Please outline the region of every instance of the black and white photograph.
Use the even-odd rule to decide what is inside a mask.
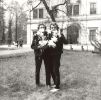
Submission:
[[[0,0],[0,100],[101,100],[101,1],[99,0]]]

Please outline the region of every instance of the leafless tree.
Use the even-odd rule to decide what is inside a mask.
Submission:
[[[5,12],[3,5],[3,0],[0,0],[0,32],[1,42],[4,43],[5,43],[5,27],[4,14],[4,10]]]
[[[66,6],[67,6],[67,4],[71,3],[69,1],[71,0],[63,0],[63,2],[60,2],[62,3],[55,5],[56,6],[52,7],[52,10],[47,3],[48,2],[51,0],[28,0],[28,2],[32,3],[36,1],[39,1],[38,5],[37,5],[34,7],[32,8],[34,9],[38,7],[42,2],[47,11],[50,17],[53,22],[57,22],[56,21],[54,14],[56,11],[61,11],[65,13],[65,14],[67,13],[63,11],[59,9],[58,8],[58,7],[63,5]]]
[[[12,33],[14,37],[13,37],[16,43],[19,39],[19,38],[23,38],[23,36],[26,36],[27,32],[25,27],[27,26],[26,22],[27,24],[27,16],[23,9],[23,5],[22,7],[17,1],[13,1],[13,3],[12,1],[10,5],[8,5],[8,9],[10,14],[10,16],[12,15],[12,19],[11,17],[10,18],[13,22],[12,25],[13,23],[13,29],[12,30],[13,32]]]

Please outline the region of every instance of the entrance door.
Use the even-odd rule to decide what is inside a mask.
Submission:
[[[67,28],[67,35],[68,43],[71,44],[78,44],[79,31],[79,28],[77,26],[73,25],[72,25],[68,27]]]

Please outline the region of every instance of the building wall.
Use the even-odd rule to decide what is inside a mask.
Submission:
[[[91,29],[95,29],[96,27],[96,31],[99,32],[101,31],[101,4],[100,0],[78,0],[80,1],[79,12],[79,16],[72,16],[71,18],[75,20],[71,21],[67,16],[66,18],[66,14],[62,12],[59,12],[57,17],[56,19],[59,26],[59,27],[64,29],[64,33],[65,35],[67,34],[67,30],[66,30],[68,26],[72,24],[72,23],[76,23],[80,25],[79,34],[78,42],[81,44],[90,44],[90,42],[89,38],[90,34],[89,32]],[[50,16],[48,15],[46,9],[44,12],[44,18],[42,19],[33,19],[32,17],[31,24],[28,20],[27,31],[27,44],[30,44],[32,40],[33,32],[34,31],[38,28],[37,27],[38,23],[47,22],[45,23],[50,23],[50,20],[46,18]],[[96,5],[96,14],[92,15],[90,13],[90,3],[94,3],[95,1]],[[52,4],[55,4],[60,3],[64,0],[51,0],[51,3],[49,4],[50,8]],[[66,8],[64,6],[60,6],[59,9],[66,11]],[[71,0],[71,3],[76,4],[77,4],[77,0]],[[40,5],[38,8],[45,7],[42,5]],[[31,27],[29,26],[31,25]],[[31,29],[31,32],[30,30]]]

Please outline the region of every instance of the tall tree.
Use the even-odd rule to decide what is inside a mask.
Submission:
[[[3,18],[3,23],[2,34],[2,43],[4,44],[6,42],[5,31],[5,23]]]
[[[14,1],[12,2],[11,3],[9,7],[9,10],[12,15],[13,13],[13,18],[12,19],[14,23],[13,22],[14,25],[12,26],[16,26],[12,28],[14,28],[13,31],[14,36],[13,34],[15,42],[17,42],[19,39],[20,38],[22,37],[23,38],[23,36],[25,37],[27,35],[27,30],[23,30],[27,28],[23,28],[28,25],[26,24],[27,22],[27,18],[26,14],[23,9],[23,6],[19,6],[21,5],[16,1]],[[21,34],[24,33],[26,34],[24,35]],[[25,38],[23,39],[25,40],[27,40]]]
[[[53,22],[57,22],[56,21],[54,14],[57,10],[61,11],[62,10],[56,9],[59,7],[57,6],[66,5],[64,4],[68,3],[69,0],[63,0],[63,2],[54,6],[54,7],[51,8],[53,9],[50,9],[46,1],[47,0],[39,0],[42,2],[46,9],[50,17]]]
[[[40,0],[44,5],[47,11],[50,16],[51,20],[54,22],[56,22],[53,11],[53,9],[51,10],[47,4],[48,3],[44,0]]]
[[[12,41],[12,20],[10,18],[8,28],[8,32],[7,43],[10,45]]]
[[[53,22],[56,22],[56,18],[55,18],[54,14],[57,10],[60,11],[64,12],[65,14],[67,13],[59,9],[57,9],[57,8],[62,5],[66,5],[69,3],[70,0],[62,0],[64,1],[59,4],[56,4],[53,8],[52,6],[52,10],[47,3],[47,1],[51,1],[49,0],[27,0],[31,3],[33,3],[35,1],[39,1],[39,4],[32,8],[34,9],[38,7],[42,2],[47,11],[50,17]],[[67,3],[67,4],[66,4],[66,3]]]
[[[4,0],[0,0],[0,42],[3,43],[5,42],[5,27],[4,14],[3,1]]]
[[[17,30],[19,34],[18,37],[18,39],[23,39],[24,43],[26,43],[27,37],[26,33],[27,35],[27,14],[26,16],[25,12],[22,11],[18,19],[18,23]]]

